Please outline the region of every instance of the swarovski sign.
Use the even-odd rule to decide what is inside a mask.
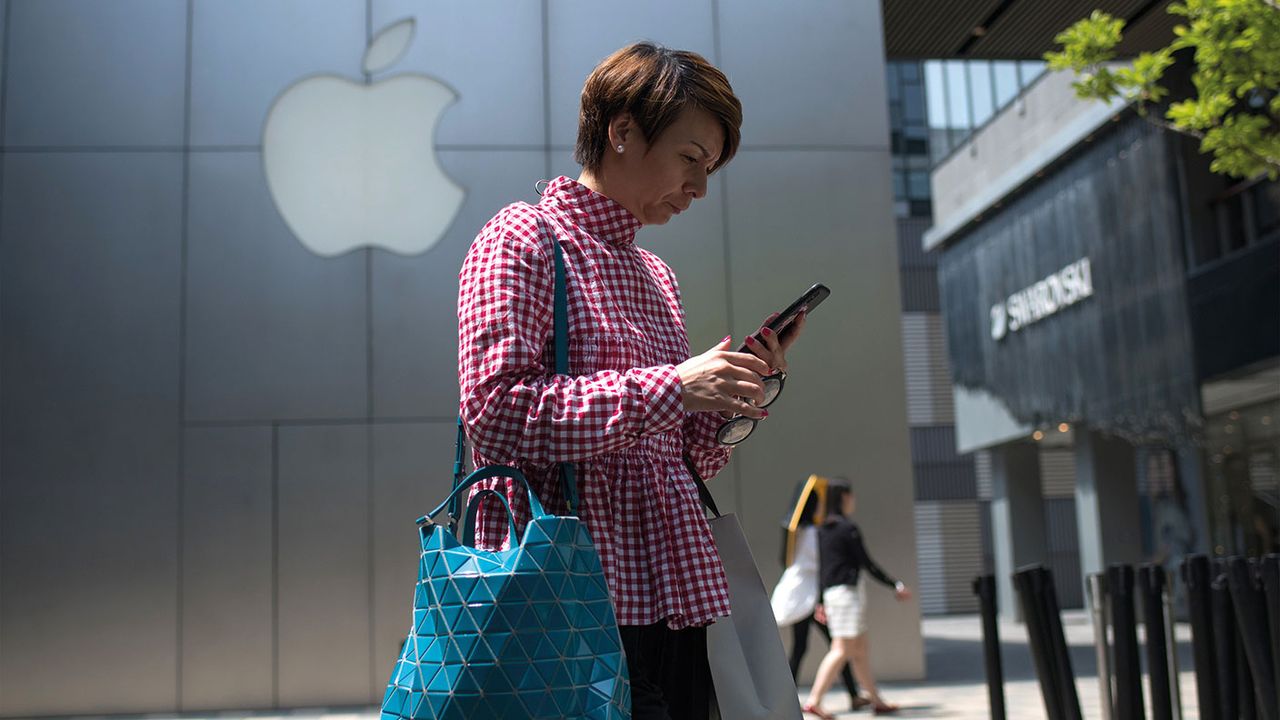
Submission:
[[[1072,263],[1032,285],[1011,294],[1007,299],[992,306],[990,311],[992,340],[1001,341],[1008,333],[1013,333],[1052,315],[1091,296],[1093,292],[1090,259],[1086,257]]]

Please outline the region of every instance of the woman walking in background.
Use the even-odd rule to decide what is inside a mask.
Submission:
[[[803,710],[825,720],[834,720],[834,716],[821,708],[821,700],[831,685],[839,669],[852,661],[855,675],[877,715],[895,713],[899,707],[886,703],[879,694],[868,657],[865,583],[859,581],[864,568],[873,578],[894,589],[897,600],[904,601],[912,596],[904,584],[890,576],[873,561],[865,548],[859,528],[850,519],[855,509],[856,499],[848,482],[837,478],[828,484],[826,503],[827,516],[818,533],[822,603],[816,612],[819,623],[825,620],[832,638],[832,648],[823,659]]]
[[[775,618],[780,628],[790,626],[792,630],[792,641],[789,662],[793,678],[798,677],[798,670],[807,650],[810,628],[814,621],[819,593],[818,527],[822,525],[826,513],[825,508],[828,479],[818,475],[812,475],[799,486],[791,511],[784,520],[783,565],[785,569],[772,594],[771,602]],[[840,668],[840,674],[851,700],[851,710],[857,710],[870,704],[870,700],[861,697],[855,680],[847,663]],[[830,644],[831,636],[825,624],[817,622],[817,627]]]

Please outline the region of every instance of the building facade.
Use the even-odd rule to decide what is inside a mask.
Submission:
[[[709,348],[728,332],[739,338],[816,280],[834,290],[793,354],[786,397],[711,487],[720,504],[740,514],[767,585],[776,581],[778,521],[795,482],[814,472],[874,479],[860,486],[861,524],[882,565],[917,585],[894,221],[880,3],[820,1],[799,12],[774,2],[409,2],[402,0],[125,0],[0,0],[0,146],[0,717],[360,705],[379,700],[408,623],[416,558],[414,518],[447,492],[457,403],[455,306],[458,268],[476,231],[505,203],[536,199],[535,181],[578,171],[572,160],[580,84],[601,57],[638,38],[698,51],[726,70],[744,105],[743,147],[700,203],[669,226],[643,230],[638,241],[669,261],[681,279],[692,348]],[[337,187],[348,178],[327,174],[354,155],[332,123],[354,105],[382,123],[405,118],[406,104],[377,108],[391,79],[452,96],[438,116],[417,119],[404,148],[428,152],[462,197],[426,250],[386,250],[384,196],[337,194],[326,203],[353,203],[338,218],[365,222],[347,250],[328,257],[312,251],[289,220],[264,127],[283,94],[317,78],[338,96],[295,132],[327,134],[314,170]],[[874,662],[885,678],[923,675],[918,606],[873,591],[870,611],[889,642],[874,643]],[[402,54],[366,51],[384,29],[407,17],[416,23]],[[358,125],[357,146],[402,158],[384,125]]]
[[[1255,554],[1274,552],[1280,537],[1280,504],[1275,481],[1280,438],[1273,429],[1280,389],[1280,228],[1276,220],[1280,190],[1274,181],[1237,182],[1212,174],[1194,142],[1146,122],[1129,109],[1076,100],[1067,75],[1046,75],[1012,107],[992,119],[933,172],[934,225],[924,236],[924,246],[938,256],[940,289],[955,396],[957,449],[990,454],[992,475],[991,531],[1002,612],[1015,611],[1008,575],[1016,566],[1053,559],[1055,524],[1046,516],[1046,447],[1070,455],[1079,572],[1059,576],[1059,591],[1114,562],[1176,564],[1186,553]]]

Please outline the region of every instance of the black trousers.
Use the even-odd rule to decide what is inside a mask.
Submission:
[[[708,660],[705,628],[669,629],[664,622],[652,625],[620,627],[620,634],[627,660],[630,677],[633,720],[708,720],[714,707],[712,684]]]
[[[793,678],[797,675],[800,664],[807,650],[810,624],[816,622],[813,614],[793,624],[793,641],[789,661]],[[841,677],[852,699],[858,697],[859,693],[858,686],[851,672],[851,665],[847,663],[841,668]],[[818,628],[830,645],[831,639],[830,633],[826,625],[817,623]]]

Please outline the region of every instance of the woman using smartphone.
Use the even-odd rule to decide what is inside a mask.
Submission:
[[[791,324],[785,340],[772,331],[748,342],[749,352],[731,352],[729,337],[703,354],[690,355],[676,276],[660,258],[635,244],[636,232],[645,225],[663,225],[706,196],[709,176],[730,162],[738,147],[742,108],[724,74],[697,54],[638,42],[609,56],[588,76],[582,92],[575,157],[583,169],[577,180],[562,176],[549,182],[536,206],[518,202],[503,209],[480,231],[461,270],[459,294],[459,369],[461,410],[477,465],[508,464],[520,467],[550,512],[567,511],[554,468],[563,462],[575,464],[581,516],[599,552],[619,624],[630,675],[633,718],[708,718],[711,688],[705,627],[730,611],[725,575],[685,457],[704,479],[717,474],[731,453],[715,436],[728,417],[764,418],[762,377],[786,368],[786,348],[796,337],[804,319]],[[553,242],[562,249],[567,283],[569,374],[553,373]],[[481,510],[478,546],[497,549],[508,545],[506,514],[491,497]],[[519,532],[530,517],[526,497],[502,480],[489,485],[508,497]],[[720,252],[717,240],[706,252]]]

